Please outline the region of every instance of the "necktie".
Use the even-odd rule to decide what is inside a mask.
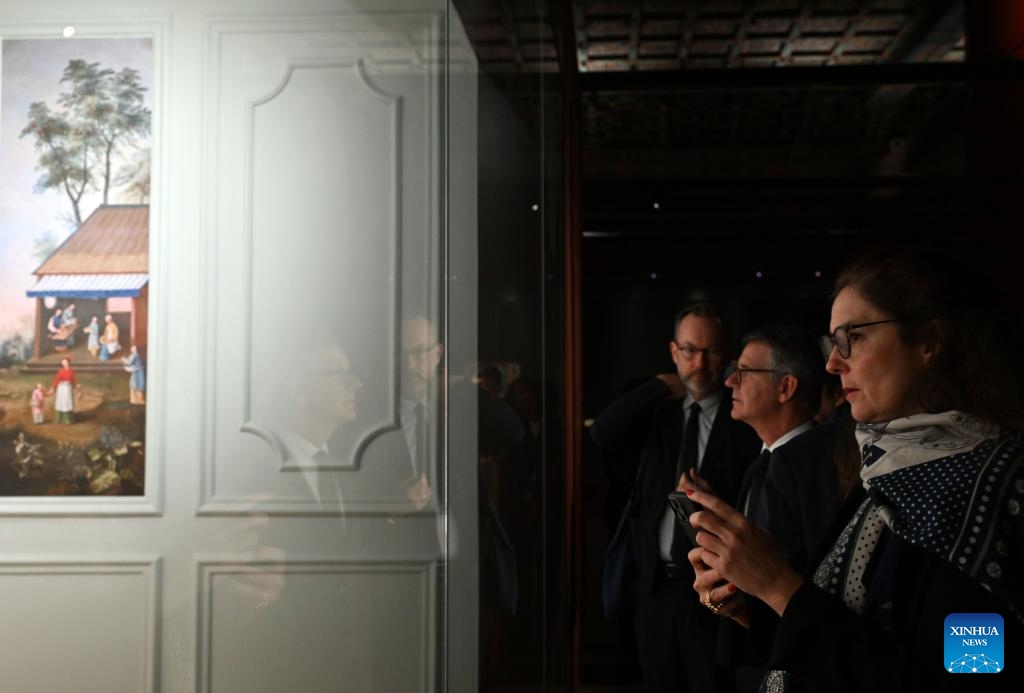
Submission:
[[[444,506],[444,478],[443,459],[434,453],[436,449],[432,444],[433,440],[431,414],[425,405],[418,403],[413,408],[413,450],[411,455],[413,468],[414,479],[418,479],[425,474],[426,480],[440,507]]]
[[[427,438],[426,432],[427,420],[426,408],[423,404],[417,403],[413,408],[413,450],[411,455],[414,474],[417,476],[429,467],[429,457],[426,444]]]
[[[684,431],[684,439],[677,465],[675,481],[672,490],[674,490],[679,479],[686,470],[698,467],[699,457],[699,437],[701,406],[694,401],[690,408]],[[671,548],[671,555],[674,562],[685,562],[687,553],[692,547],[684,530],[680,527],[674,525]]]
[[[684,438],[677,464],[676,482],[686,470],[691,468],[699,469],[699,437],[701,406],[695,401],[690,408],[684,431]]]
[[[747,491],[743,503],[743,512],[750,519],[755,519],[754,515],[757,511],[761,492],[768,469],[771,452],[765,448],[752,463],[748,475],[749,482],[747,486]]]

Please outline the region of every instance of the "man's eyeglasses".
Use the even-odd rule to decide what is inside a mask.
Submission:
[[[900,321],[897,319],[888,319],[855,324],[848,323],[837,327],[832,333],[822,336],[820,341],[822,350],[826,360],[830,358],[833,347],[837,350],[840,356],[845,359],[851,358],[851,350],[850,331],[865,327],[895,322]]]
[[[402,349],[402,353],[406,358],[419,359],[423,358],[437,346],[437,344],[422,344],[420,345],[414,345]]]
[[[718,360],[725,357],[725,351],[717,347],[699,348],[691,344],[681,344],[674,342],[679,351],[686,360],[691,360],[697,357],[698,354],[704,354],[705,358]]]
[[[755,368],[737,367],[730,375],[734,378],[737,385],[741,384],[745,375],[749,373],[778,373],[778,369]]]

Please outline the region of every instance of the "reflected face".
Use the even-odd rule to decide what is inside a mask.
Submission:
[[[539,403],[537,394],[532,385],[528,385],[521,382],[513,392],[513,403],[516,409],[527,416],[533,418],[539,418]]]
[[[434,378],[443,353],[443,348],[435,336],[433,328],[426,318],[418,317],[404,320],[401,337],[402,361],[402,378],[405,386],[414,397],[421,395],[430,381]]]
[[[850,358],[842,358],[834,347],[826,364],[827,371],[840,375],[844,392],[850,405],[853,418],[859,422],[883,422],[918,413],[923,413],[924,409],[918,404],[917,384],[931,359],[925,346],[906,343],[899,335],[899,323],[891,322],[849,331]],[[833,303],[830,326],[830,332],[843,325],[865,323],[890,319],[894,316],[885,314],[865,299],[856,288],[846,287],[840,291]]]
[[[363,384],[352,371],[345,351],[337,347],[325,347],[313,352],[307,369],[302,378],[302,391],[300,395],[308,414],[318,419],[339,423],[350,421],[356,418],[356,394]]]
[[[726,363],[722,329],[716,319],[690,314],[683,318],[677,329],[674,342],[670,342],[670,352],[680,378],[693,398],[699,401],[719,391]]]
[[[778,384],[767,370],[771,368],[771,351],[767,344],[759,342],[750,342],[744,348],[737,362],[737,370],[743,374],[740,378],[735,371],[726,380],[725,384],[732,389],[733,408],[731,414],[733,419],[743,421],[757,428],[758,423],[769,420],[777,414],[780,407],[778,396]]]

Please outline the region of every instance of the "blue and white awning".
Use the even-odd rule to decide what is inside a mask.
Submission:
[[[29,297],[47,297],[93,299],[117,297],[139,297],[142,288],[148,283],[148,274],[73,274],[63,275],[55,274],[42,276],[34,287],[26,292]]]

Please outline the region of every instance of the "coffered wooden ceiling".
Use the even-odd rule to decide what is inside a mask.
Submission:
[[[571,5],[577,67],[581,73],[596,73],[763,67],[879,64],[898,62],[953,62],[964,60],[962,3],[943,0],[604,0],[572,0]],[[464,20],[483,67],[492,72],[557,71],[558,64],[554,33],[546,9],[558,2],[542,3],[531,0],[505,0],[501,2],[467,2]]]
[[[669,232],[772,228],[815,233],[831,230],[957,223],[965,209],[961,180],[966,170],[967,85],[959,71],[965,59],[963,0],[571,0],[568,13],[558,11],[560,1],[470,0],[459,7],[482,69],[500,80],[511,77],[512,97],[529,119],[531,90],[540,91],[535,80],[517,78],[559,71],[559,25],[570,23],[580,90],[585,229],[592,232]]]
[[[581,1],[573,4],[580,72],[652,70],[705,69],[884,63],[905,60],[963,60],[963,40],[957,21],[929,36],[952,3],[930,0],[710,0],[703,2],[676,2],[653,0],[646,2]]]

